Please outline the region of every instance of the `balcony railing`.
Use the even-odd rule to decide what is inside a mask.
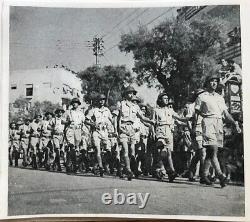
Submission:
[[[241,43],[238,43],[228,47],[221,51],[215,56],[216,60],[224,59],[228,60],[226,59],[231,59],[235,58],[239,56],[241,56]]]

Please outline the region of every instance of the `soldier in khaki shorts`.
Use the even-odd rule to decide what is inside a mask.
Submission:
[[[22,164],[25,168],[29,163],[28,148],[29,139],[29,135],[27,131],[29,130],[30,119],[25,119],[25,124],[20,118],[20,124],[18,133],[20,138],[19,137],[20,145],[19,143],[20,149],[23,153],[23,160]]]
[[[18,132],[17,127],[15,122],[11,122],[10,124],[9,135],[9,163],[11,167],[13,165],[13,161],[12,159],[14,156],[15,163],[15,167],[19,166],[18,165],[18,157],[19,153],[18,151],[19,147],[18,140]]]
[[[57,108],[54,113],[55,113],[55,115],[51,120],[49,123],[48,128],[51,132],[51,136],[53,147],[53,155],[54,159],[53,160],[52,167],[54,170],[55,166],[57,167],[57,171],[61,171],[60,158],[60,154],[61,148],[63,141],[64,125],[62,124],[63,120],[63,113],[66,112],[62,109],[64,108]],[[48,166],[48,170],[50,167],[50,163]]]
[[[69,166],[70,161],[72,164],[73,169],[72,169],[75,174],[77,170],[77,154],[79,153],[82,140],[82,130],[85,120],[85,116],[81,110],[79,109],[79,105],[81,105],[81,103],[78,98],[73,98],[71,102],[72,108],[66,112],[64,125],[65,123],[66,125],[66,139],[70,149],[68,153],[67,152],[66,169],[68,171],[70,171]]]
[[[48,160],[48,144],[50,140],[51,136],[51,133],[49,129],[48,128],[49,123],[52,117],[52,113],[51,112],[47,112],[44,114],[45,118],[45,119],[40,122],[38,129],[37,129],[40,134],[39,143],[39,160],[38,164],[40,168],[43,164],[46,167]]]
[[[237,124],[232,117],[228,112],[224,99],[222,96],[215,92],[218,86],[219,81],[219,77],[216,75],[206,77],[205,83],[206,91],[198,96],[195,103],[195,107],[196,113],[203,117],[202,122],[203,145],[206,149],[206,156],[204,166],[203,176],[201,182],[208,185],[213,183],[208,179],[209,169],[212,164],[219,178],[221,187],[224,187],[226,184],[226,177],[222,173],[219,162],[217,157],[218,147],[223,147],[223,122],[222,118],[227,118],[232,124],[236,129],[237,132],[241,132]]]
[[[109,125],[112,124],[112,115],[110,111],[107,107],[105,107],[106,96],[104,95],[99,95],[98,98],[98,102],[97,107],[91,109],[88,113],[86,117],[86,123],[92,126],[93,127],[93,131],[92,135],[93,141],[96,151],[96,157],[99,167],[100,172],[100,176],[103,176],[104,171],[103,166],[101,154],[102,149],[103,150],[107,151],[105,156],[107,160],[111,159],[111,144],[109,138]]]
[[[155,123],[156,148],[157,150],[157,164],[156,175],[158,179],[162,180],[165,174],[164,169],[166,170],[168,165],[170,169],[168,173],[168,177],[170,182],[174,180],[177,175],[174,168],[173,163],[172,157],[173,145],[173,128],[172,126],[175,118],[180,121],[187,121],[189,118],[180,117],[173,109],[168,107],[168,97],[167,93],[162,93],[158,95],[157,103],[159,107],[154,110],[154,114],[153,116]]]
[[[191,99],[190,99],[192,103],[190,104],[188,108],[187,117],[192,117],[193,122],[191,126],[190,126],[193,143],[193,146],[195,153],[191,161],[190,167],[189,170],[189,181],[193,182],[194,181],[195,181],[194,175],[195,176],[196,167],[198,162],[200,162],[200,178],[202,176],[201,172],[203,172],[205,158],[206,152],[205,148],[203,146],[202,139],[203,141],[202,132],[202,128],[201,124],[202,120],[202,117],[196,113],[195,112],[195,101],[197,97],[201,94],[205,92],[205,90],[200,88],[194,92],[194,93]]]
[[[32,168],[37,169],[38,157],[39,149],[38,145],[39,139],[40,134],[37,129],[39,128],[40,121],[42,120],[42,115],[40,114],[36,114],[33,121],[29,124],[29,127],[28,132],[30,135],[29,147],[32,159]]]
[[[136,118],[140,118],[143,121],[153,124],[154,122],[151,120],[143,116],[139,106],[131,101],[134,95],[136,95],[137,91],[132,87],[127,87],[123,95],[126,98],[119,103],[118,102],[116,116],[114,123],[115,127],[115,130],[116,134],[119,130],[119,141],[122,145],[122,149],[124,154],[124,158],[126,169],[126,173],[128,177],[128,181],[132,179],[133,175],[132,171],[136,174],[138,170],[135,157],[135,149],[136,139],[134,125]],[[131,160],[129,158],[129,144],[130,146]]]

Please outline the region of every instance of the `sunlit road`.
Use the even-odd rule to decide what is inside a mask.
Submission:
[[[124,214],[128,213],[139,214],[154,214],[167,215],[171,214],[178,215],[202,215],[225,216],[244,216],[244,187],[231,185],[221,189],[218,183],[211,187],[201,185],[197,182],[191,183],[182,178],[177,178],[175,183],[161,182],[156,181],[152,178],[136,179],[129,181],[109,176],[100,177],[91,175],[68,175],[64,173],[51,172],[36,170],[16,168],[9,168],[9,215],[55,214],[102,213],[107,213]],[[143,209],[139,209],[138,205],[107,205],[103,204],[101,199],[103,194],[108,192],[114,194],[115,188],[126,195],[131,192],[144,194],[149,192],[150,194],[146,207]]]

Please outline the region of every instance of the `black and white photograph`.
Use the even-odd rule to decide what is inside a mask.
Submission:
[[[8,216],[63,215],[133,215],[151,216],[164,215],[227,218],[235,218],[235,221],[245,217],[245,158],[243,134],[243,87],[245,74],[242,70],[241,11],[240,4],[165,5],[147,6],[142,2],[139,6],[103,7],[60,6],[9,5],[9,65],[8,106],[8,147],[4,147],[8,164]]]

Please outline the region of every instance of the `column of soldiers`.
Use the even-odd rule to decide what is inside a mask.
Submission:
[[[192,98],[192,103],[187,109],[184,115],[180,115],[173,110],[173,102],[167,93],[160,93],[157,100],[157,106],[149,119],[147,112],[147,106],[142,104],[140,98],[136,96],[137,92],[133,87],[127,87],[122,95],[123,99],[117,105],[116,109],[111,111],[105,104],[107,98],[103,95],[99,95],[95,104],[85,112],[78,108],[81,104],[78,98],[71,99],[71,109],[67,110],[60,108],[56,109],[54,113],[46,112],[43,119],[41,114],[36,114],[33,120],[27,119],[20,119],[15,123],[10,123],[9,138],[9,164],[18,166],[18,159],[22,157],[22,164],[25,168],[30,165],[33,169],[42,168],[61,171],[63,165],[68,173],[74,173],[82,171],[98,174],[102,177],[104,173],[113,174],[116,170],[116,176],[121,178],[126,177],[129,181],[143,174],[146,176],[151,175],[159,180],[163,180],[167,173],[169,182],[173,182],[177,175],[172,156],[174,148],[174,128],[176,124],[185,127],[188,133],[184,133],[186,144],[192,144],[194,154],[188,167],[189,181],[194,181],[197,163],[200,162],[200,184],[212,185],[209,175],[212,167],[220,182],[221,188],[227,184],[226,177],[221,170],[217,156],[218,148],[223,147],[223,122],[225,118],[230,122],[237,132],[241,132],[237,123],[228,112],[223,97],[216,93],[216,89],[219,83],[219,79],[216,75],[206,78],[205,88],[197,90]]]

